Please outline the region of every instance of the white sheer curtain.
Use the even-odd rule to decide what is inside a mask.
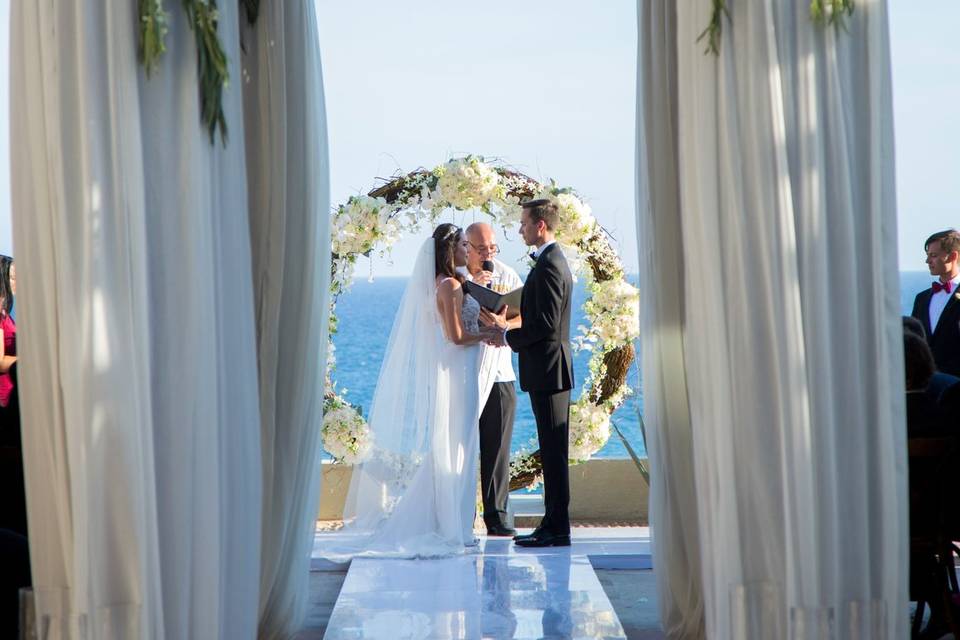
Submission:
[[[262,423],[264,511],[260,590],[260,638],[287,638],[301,626],[308,602],[308,577],[320,480],[320,428],[326,355],[330,265],[329,240],[329,188],[324,104],[317,24],[313,0],[262,3],[256,26],[243,28],[245,126]]]
[[[199,122],[195,47],[179,7],[171,8],[167,52],[155,78],[145,79],[136,58],[135,4],[66,1],[13,3],[11,64],[14,232],[21,283],[18,310],[20,317],[20,386],[33,568],[39,624],[44,638],[252,638],[257,628],[261,517],[260,430],[241,96],[237,90],[225,92],[225,113],[234,143],[211,145]],[[222,3],[220,28],[235,87],[240,75],[237,3]]]
[[[638,39],[638,124],[637,181],[641,308],[643,326],[641,351],[644,386],[644,414],[651,471],[650,506],[662,627],[668,637],[693,640],[703,637],[703,596],[699,573],[701,567],[698,519],[693,473],[693,446],[683,342],[684,316],[684,268],[680,205],[677,136],[676,15],[675,2],[640,2],[638,8],[640,35]]]
[[[725,21],[719,57],[704,54],[697,37],[709,21],[711,4],[650,1],[640,5],[640,185],[650,192],[641,196],[640,240],[650,273],[644,281],[645,331],[645,396],[656,408],[650,419],[655,480],[663,483],[652,503],[658,569],[667,631],[697,626],[677,622],[698,615],[696,590],[702,593],[707,638],[901,638],[907,635],[907,537],[903,381],[896,250],[892,114],[886,6],[882,1],[859,2],[846,30],[815,26],[806,3],[736,3]],[[675,358],[681,350],[687,390],[671,364],[666,377],[657,368],[659,358]],[[682,317],[657,291],[680,282]],[[651,92],[674,85],[677,99],[667,101]],[[670,163],[676,153],[677,181],[659,165]],[[699,588],[681,578],[693,563]],[[678,215],[680,231],[664,219]],[[675,122],[673,135],[657,129]],[[668,259],[670,252],[682,256],[682,265]],[[694,525],[700,551],[692,549]]]

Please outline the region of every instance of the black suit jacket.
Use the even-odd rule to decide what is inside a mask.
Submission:
[[[570,321],[572,298],[572,277],[566,260],[557,245],[553,244],[544,249],[526,279],[521,297],[521,307],[522,327],[507,332],[506,341],[512,350],[519,353],[519,382],[522,390],[540,392],[558,392],[572,389],[574,385],[573,362],[570,344]]]
[[[955,295],[951,296],[938,322],[935,330],[930,329],[929,306],[932,294],[932,289],[928,289],[916,295],[912,315],[923,324],[926,334],[928,343],[933,353],[937,370],[946,373],[956,376],[960,376],[960,302]]]

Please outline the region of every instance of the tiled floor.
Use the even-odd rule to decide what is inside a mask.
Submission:
[[[629,638],[652,640],[659,637],[653,574],[649,569],[649,539],[645,528],[575,528],[571,548],[519,549],[508,539],[484,539],[477,554],[437,560],[355,560],[347,575],[331,566],[311,574],[311,613],[299,640],[326,638]]]

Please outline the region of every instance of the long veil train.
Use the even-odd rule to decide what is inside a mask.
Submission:
[[[445,339],[436,305],[434,242],[429,237],[420,249],[391,332],[369,414],[369,424],[373,434],[373,449],[366,461],[354,467],[344,512],[345,527],[339,532],[319,536],[314,555],[341,561],[356,556],[406,557],[437,557],[461,553],[472,542],[479,448],[478,420],[495,378],[495,348],[484,345],[456,346]]]

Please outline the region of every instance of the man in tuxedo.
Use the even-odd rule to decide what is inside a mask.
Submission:
[[[573,364],[569,338],[572,290],[572,276],[564,255],[553,238],[560,218],[556,205],[547,199],[528,201],[523,204],[520,233],[527,245],[536,247],[532,255],[535,263],[525,282],[521,299],[521,327],[509,327],[505,313],[483,315],[485,322],[499,326],[503,331],[501,341],[519,354],[519,377],[521,389],[529,393],[531,405],[536,420],[544,480],[545,516],[532,534],[514,537],[516,545],[529,547],[570,546],[569,503],[568,434],[570,392],[574,385]]]
[[[483,517],[488,536],[513,536],[517,532],[506,524],[510,471],[510,450],[516,406],[515,374],[510,349],[498,349],[497,371],[494,383],[479,420],[481,488],[483,505]],[[465,231],[469,243],[466,270],[470,279],[478,284],[489,286],[502,293],[514,290],[523,284],[515,270],[495,258],[499,251],[494,231],[490,224],[479,222],[468,226]],[[520,317],[510,320],[511,326],[520,326]]]
[[[915,299],[912,315],[923,325],[927,340],[933,353],[937,370],[956,376],[960,376],[960,295],[957,288],[960,283],[960,233],[953,229],[932,234],[925,243],[926,261],[931,275],[937,278],[930,288],[919,293]]]

